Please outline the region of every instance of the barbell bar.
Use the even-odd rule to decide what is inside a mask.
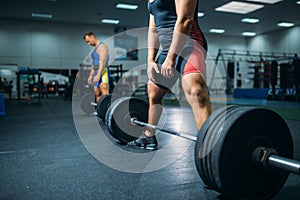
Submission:
[[[270,166],[282,169],[291,172],[291,173],[300,174],[300,162],[290,159],[277,155],[276,156],[276,151],[272,149],[268,149],[263,147],[258,147],[253,153],[253,157],[254,161],[265,163],[265,166]],[[146,127],[160,131],[162,131],[169,134],[177,136],[194,141],[197,141],[197,137],[188,134],[182,133],[166,128],[161,127],[143,122],[139,121],[135,116],[135,118],[131,118],[131,124]],[[271,151],[272,153],[268,155],[267,154],[268,151]],[[255,152],[257,151],[261,151],[261,153]],[[266,155],[260,157],[261,154]]]
[[[180,133],[170,129],[164,128],[151,124],[150,124],[143,122],[137,120],[139,119],[135,118],[131,118],[131,123],[134,125],[138,125],[151,128],[157,130],[161,131],[174,135],[187,139],[194,141],[197,141],[197,137],[187,134],[183,133]]]
[[[270,155],[268,158],[268,164],[271,166],[279,168],[283,170],[285,170],[295,174],[300,174],[300,162],[290,159],[286,158],[276,155]]]
[[[103,95],[97,103],[95,101],[95,94],[93,93],[88,93],[84,95],[83,96],[81,99],[81,108],[86,114],[90,114],[95,111],[96,111],[98,116],[104,121],[105,121],[105,115],[111,103],[111,96],[113,95],[109,94]]]

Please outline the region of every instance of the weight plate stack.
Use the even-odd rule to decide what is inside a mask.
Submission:
[[[197,168],[199,168],[198,172],[200,176],[204,182],[209,188],[214,188],[216,191],[218,188],[214,181],[213,175],[211,173],[210,161],[211,157],[211,152],[217,142],[221,132],[219,130],[224,124],[226,115],[232,110],[236,109],[237,106],[229,106],[227,107],[223,107],[213,112],[205,122],[203,126],[198,135],[196,144],[195,149],[195,160]]]
[[[93,93],[87,93],[83,95],[81,99],[80,104],[82,111],[86,113],[86,114],[90,114],[95,111],[95,106],[93,106],[92,107],[91,102],[95,102],[95,94]]]
[[[111,99],[112,95],[111,94],[107,94],[103,96],[102,96],[99,101],[98,100],[96,111],[97,109],[97,114],[102,120],[103,121],[105,122],[105,116],[108,109],[111,104]]]
[[[131,118],[137,118],[139,121],[146,122],[148,121],[148,107],[149,107],[148,103],[141,99],[132,97],[122,97],[122,98],[115,100],[111,105],[107,111],[105,119],[108,130],[111,135],[122,143],[126,143],[133,140],[138,138],[146,128],[131,124]]]
[[[199,133],[197,143],[195,147],[195,156],[196,166],[199,174],[207,186],[221,193],[231,199],[268,199],[277,194],[284,184],[289,174],[288,172],[270,167],[262,169],[255,164],[252,158],[253,151],[258,147],[274,148],[280,156],[293,159],[293,143],[290,131],[284,120],[276,113],[270,110],[262,108],[230,106],[226,108],[226,112],[216,110],[209,118]],[[217,140],[214,146],[209,153],[201,154],[202,148],[205,150],[205,146],[210,147],[213,140],[216,140],[217,135]],[[217,118],[222,119],[220,118],[225,117],[225,123],[221,123]],[[215,116],[220,114],[220,117]]]

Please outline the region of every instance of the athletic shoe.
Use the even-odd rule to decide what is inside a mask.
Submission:
[[[98,116],[98,113],[95,111],[90,114],[92,116]]]
[[[135,140],[127,143],[127,146],[133,148],[143,149],[152,150],[157,150],[158,148],[157,149],[158,144],[155,136],[150,137],[146,137],[143,132],[143,134]]]

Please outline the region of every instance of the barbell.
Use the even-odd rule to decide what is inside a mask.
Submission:
[[[111,103],[111,96],[113,95],[109,94],[103,95],[97,103],[95,101],[95,94],[93,93],[86,93],[81,99],[80,105],[82,110],[83,111],[87,114],[90,114],[96,110],[98,116],[104,121],[105,121],[105,114]]]
[[[113,102],[107,111],[105,118],[105,122],[111,135],[123,143],[136,139],[147,127],[158,130],[195,141],[195,147],[194,154],[197,171],[206,186],[218,192],[231,199],[269,199],[279,192],[288,178],[290,172],[299,174],[300,162],[293,160],[293,141],[289,128],[283,119],[275,112],[264,108],[235,106],[226,106],[218,109],[211,114],[205,122],[197,137],[147,123],[149,104],[140,99],[131,97],[123,97]]]

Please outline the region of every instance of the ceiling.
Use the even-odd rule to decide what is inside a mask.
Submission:
[[[0,0],[0,18],[12,18],[20,20],[24,19],[49,21],[58,22],[68,22],[101,25],[101,19],[106,18],[119,19],[120,21],[118,27],[130,29],[133,28],[144,27],[148,25],[148,21],[147,0],[89,0],[85,1],[81,0]],[[259,34],[275,31],[283,28],[276,25],[280,21],[287,21],[292,22],[296,25],[300,25],[300,5],[296,4],[296,0],[284,0],[275,4],[264,4],[264,8],[245,15],[220,12],[215,12],[215,8],[228,2],[231,0],[199,0],[199,11],[205,13],[204,17],[199,18],[199,22],[204,32],[208,32],[212,28],[221,28],[225,30],[224,35],[241,36],[241,32],[248,31],[255,32]],[[132,11],[117,9],[116,10],[115,5],[120,2],[140,5],[137,11]],[[53,19],[36,19],[31,16],[32,12],[49,13],[53,14]],[[259,18],[260,22],[256,24],[250,24],[242,23],[241,19],[245,17],[250,17]],[[245,2],[246,0],[241,1]]]

